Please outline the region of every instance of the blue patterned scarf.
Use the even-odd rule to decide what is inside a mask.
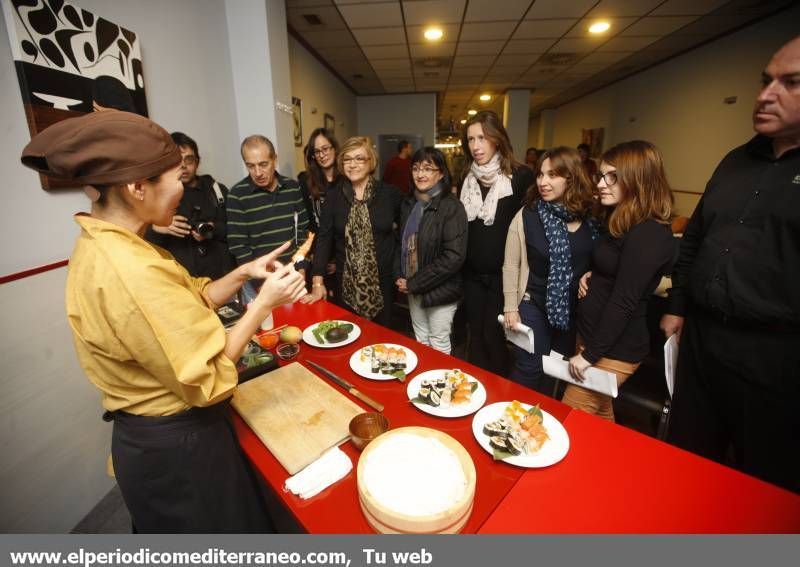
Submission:
[[[546,292],[546,301],[545,308],[550,325],[556,329],[567,330],[569,325],[570,305],[570,289],[573,277],[573,273],[568,235],[567,223],[576,220],[575,216],[570,214],[563,203],[550,203],[539,199],[537,203],[537,209],[549,246],[550,261]],[[596,239],[598,235],[597,224],[593,219],[586,219],[592,232],[592,240]]]
[[[442,190],[441,182],[425,193],[414,190],[416,202],[407,220],[402,234],[401,245],[401,270],[405,279],[411,278],[418,271],[418,257],[417,252],[418,248],[417,237],[424,210],[429,205],[431,200],[439,194]]]

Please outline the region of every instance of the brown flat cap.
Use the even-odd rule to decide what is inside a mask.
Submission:
[[[23,151],[21,159],[24,165],[54,178],[74,181],[76,186],[126,183],[156,176],[182,162],[180,151],[167,132],[157,124],[148,119],[136,114],[114,110],[107,110],[61,121],[47,128],[32,138]]]

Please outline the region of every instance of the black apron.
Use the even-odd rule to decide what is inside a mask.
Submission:
[[[119,411],[107,415],[114,420],[112,439],[112,456],[116,479],[137,531],[141,533],[275,533],[274,527],[266,507],[260,484],[239,445],[229,418],[230,405],[228,400],[206,408],[193,408],[177,415],[158,417],[134,415]]]

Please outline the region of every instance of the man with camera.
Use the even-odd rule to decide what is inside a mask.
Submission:
[[[173,132],[171,137],[180,150],[182,158],[181,171],[181,179],[185,191],[170,226],[153,226],[147,231],[146,239],[170,251],[179,263],[183,265],[192,276],[216,279],[221,277],[233,268],[235,264],[228,250],[226,239],[226,217],[225,202],[228,191],[224,185],[217,183],[211,175],[197,175],[200,159],[197,143],[183,132]]]

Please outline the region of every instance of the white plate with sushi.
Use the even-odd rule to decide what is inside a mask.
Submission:
[[[302,337],[303,341],[312,346],[323,348],[335,348],[352,343],[358,339],[361,333],[360,327],[354,323],[348,321],[332,320],[327,320],[311,325],[303,330]]]
[[[423,372],[410,381],[407,387],[407,392],[409,399],[417,408],[426,413],[439,417],[455,418],[469,415],[480,409],[486,401],[486,391],[484,386],[475,378],[457,369],[442,369]]]
[[[380,343],[365,347],[354,352],[350,359],[350,365],[355,373],[365,378],[384,381],[400,379],[401,381],[416,368],[418,361],[417,355],[410,349],[401,345],[386,343]]]
[[[550,414],[539,408],[515,400],[511,402],[498,402],[484,407],[474,416],[472,426],[473,433],[479,444],[497,459],[513,465],[526,468],[541,468],[557,463],[565,457],[569,449],[569,437],[563,425]]]

